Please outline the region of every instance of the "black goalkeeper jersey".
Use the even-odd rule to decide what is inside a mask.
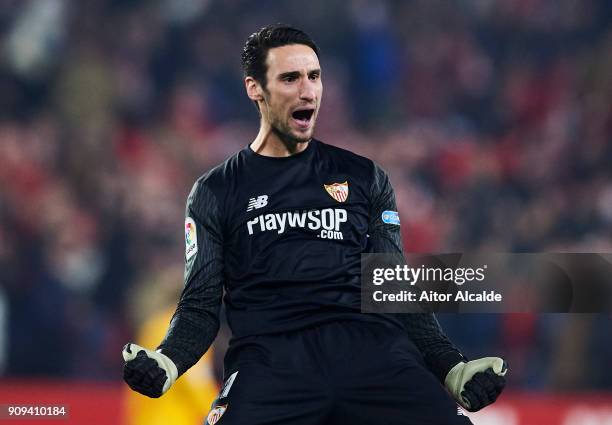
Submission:
[[[331,321],[344,320],[380,321],[392,326],[405,327],[434,370],[457,362],[461,357],[442,332],[433,315],[403,315],[361,314],[360,309],[360,259],[363,252],[401,252],[400,228],[393,191],[386,173],[371,160],[313,139],[304,151],[288,157],[265,157],[245,148],[200,178],[193,187],[187,202],[185,228],[186,253],[185,286],[168,334],[160,348],[176,362],[181,373],[197,361],[212,343],[219,326],[218,318],[223,288],[227,319],[234,338],[296,330]]]

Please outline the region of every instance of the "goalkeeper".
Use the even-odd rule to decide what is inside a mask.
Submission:
[[[457,408],[457,403],[471,412],[492,404],[504,388],[506,368],[503,360],[495,357],[468,361],[446,337],[433,314],[361,314],[360,309],[360,255],[365,252],[401,252],[400,227],[393,190],[385,172],[370,160],[312,138],[322,96],[322,78],[318,48],[307,34],[290,26],[276,25],[263,28],[248,38],[242,54],[245,89],[260,114],[260,130],[254,142],[197,180],[187,200],[185,228],[186,262],[184,289],[164,340],[154,351],[128,343],[124,349],[124,379],[132,389],[150,397],[159,397],[207,351],[218,331],[222,296],[232,337],[224,362],[224,384],[207,417],[207,424],[332,424],[455,425],[472,423]]]

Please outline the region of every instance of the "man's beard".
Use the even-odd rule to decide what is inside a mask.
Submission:
[[[306,139],[299,138],[292,135],[290,130],[288,128],[287,130],[283,129],[278,125],[274,123],[271,123],[271,127],[272,131],[283,143],[289,150],[293,150],[298,144],[304,143],[308,143],[312,138],[312,136]]]

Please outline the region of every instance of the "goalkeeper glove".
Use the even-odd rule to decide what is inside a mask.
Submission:
[[[129,343],[124,346],[122,353],[125,362],[123,376],[125,382],[135,391],[152,398],[157,398],[164,394],[176,380],[178,376],[177,368],[173,361],[160,351],[151,351],[133,343]]]
[[[494,402],[502,391],[506,382],[505,377],[507,370],[507,366],[503,359],[496,357],[487,357],[471,361],[458,363],[448,373],[445,379],[445,385],[451,394],[462,407],[471,412],[477,411]]]

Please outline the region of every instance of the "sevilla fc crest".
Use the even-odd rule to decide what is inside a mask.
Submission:
[[[207,420],[206,425],[213,425],[217,423],[221,417],[225,412],[227,408],[227,404],[225,405],[217,406],[210,411],[207,417]]]
[[[349,192],[348,181],[341,183],[334,183],[330,185],[324,184],[324,187],[328,194],[338,202],[344,202],[347,200]]]

